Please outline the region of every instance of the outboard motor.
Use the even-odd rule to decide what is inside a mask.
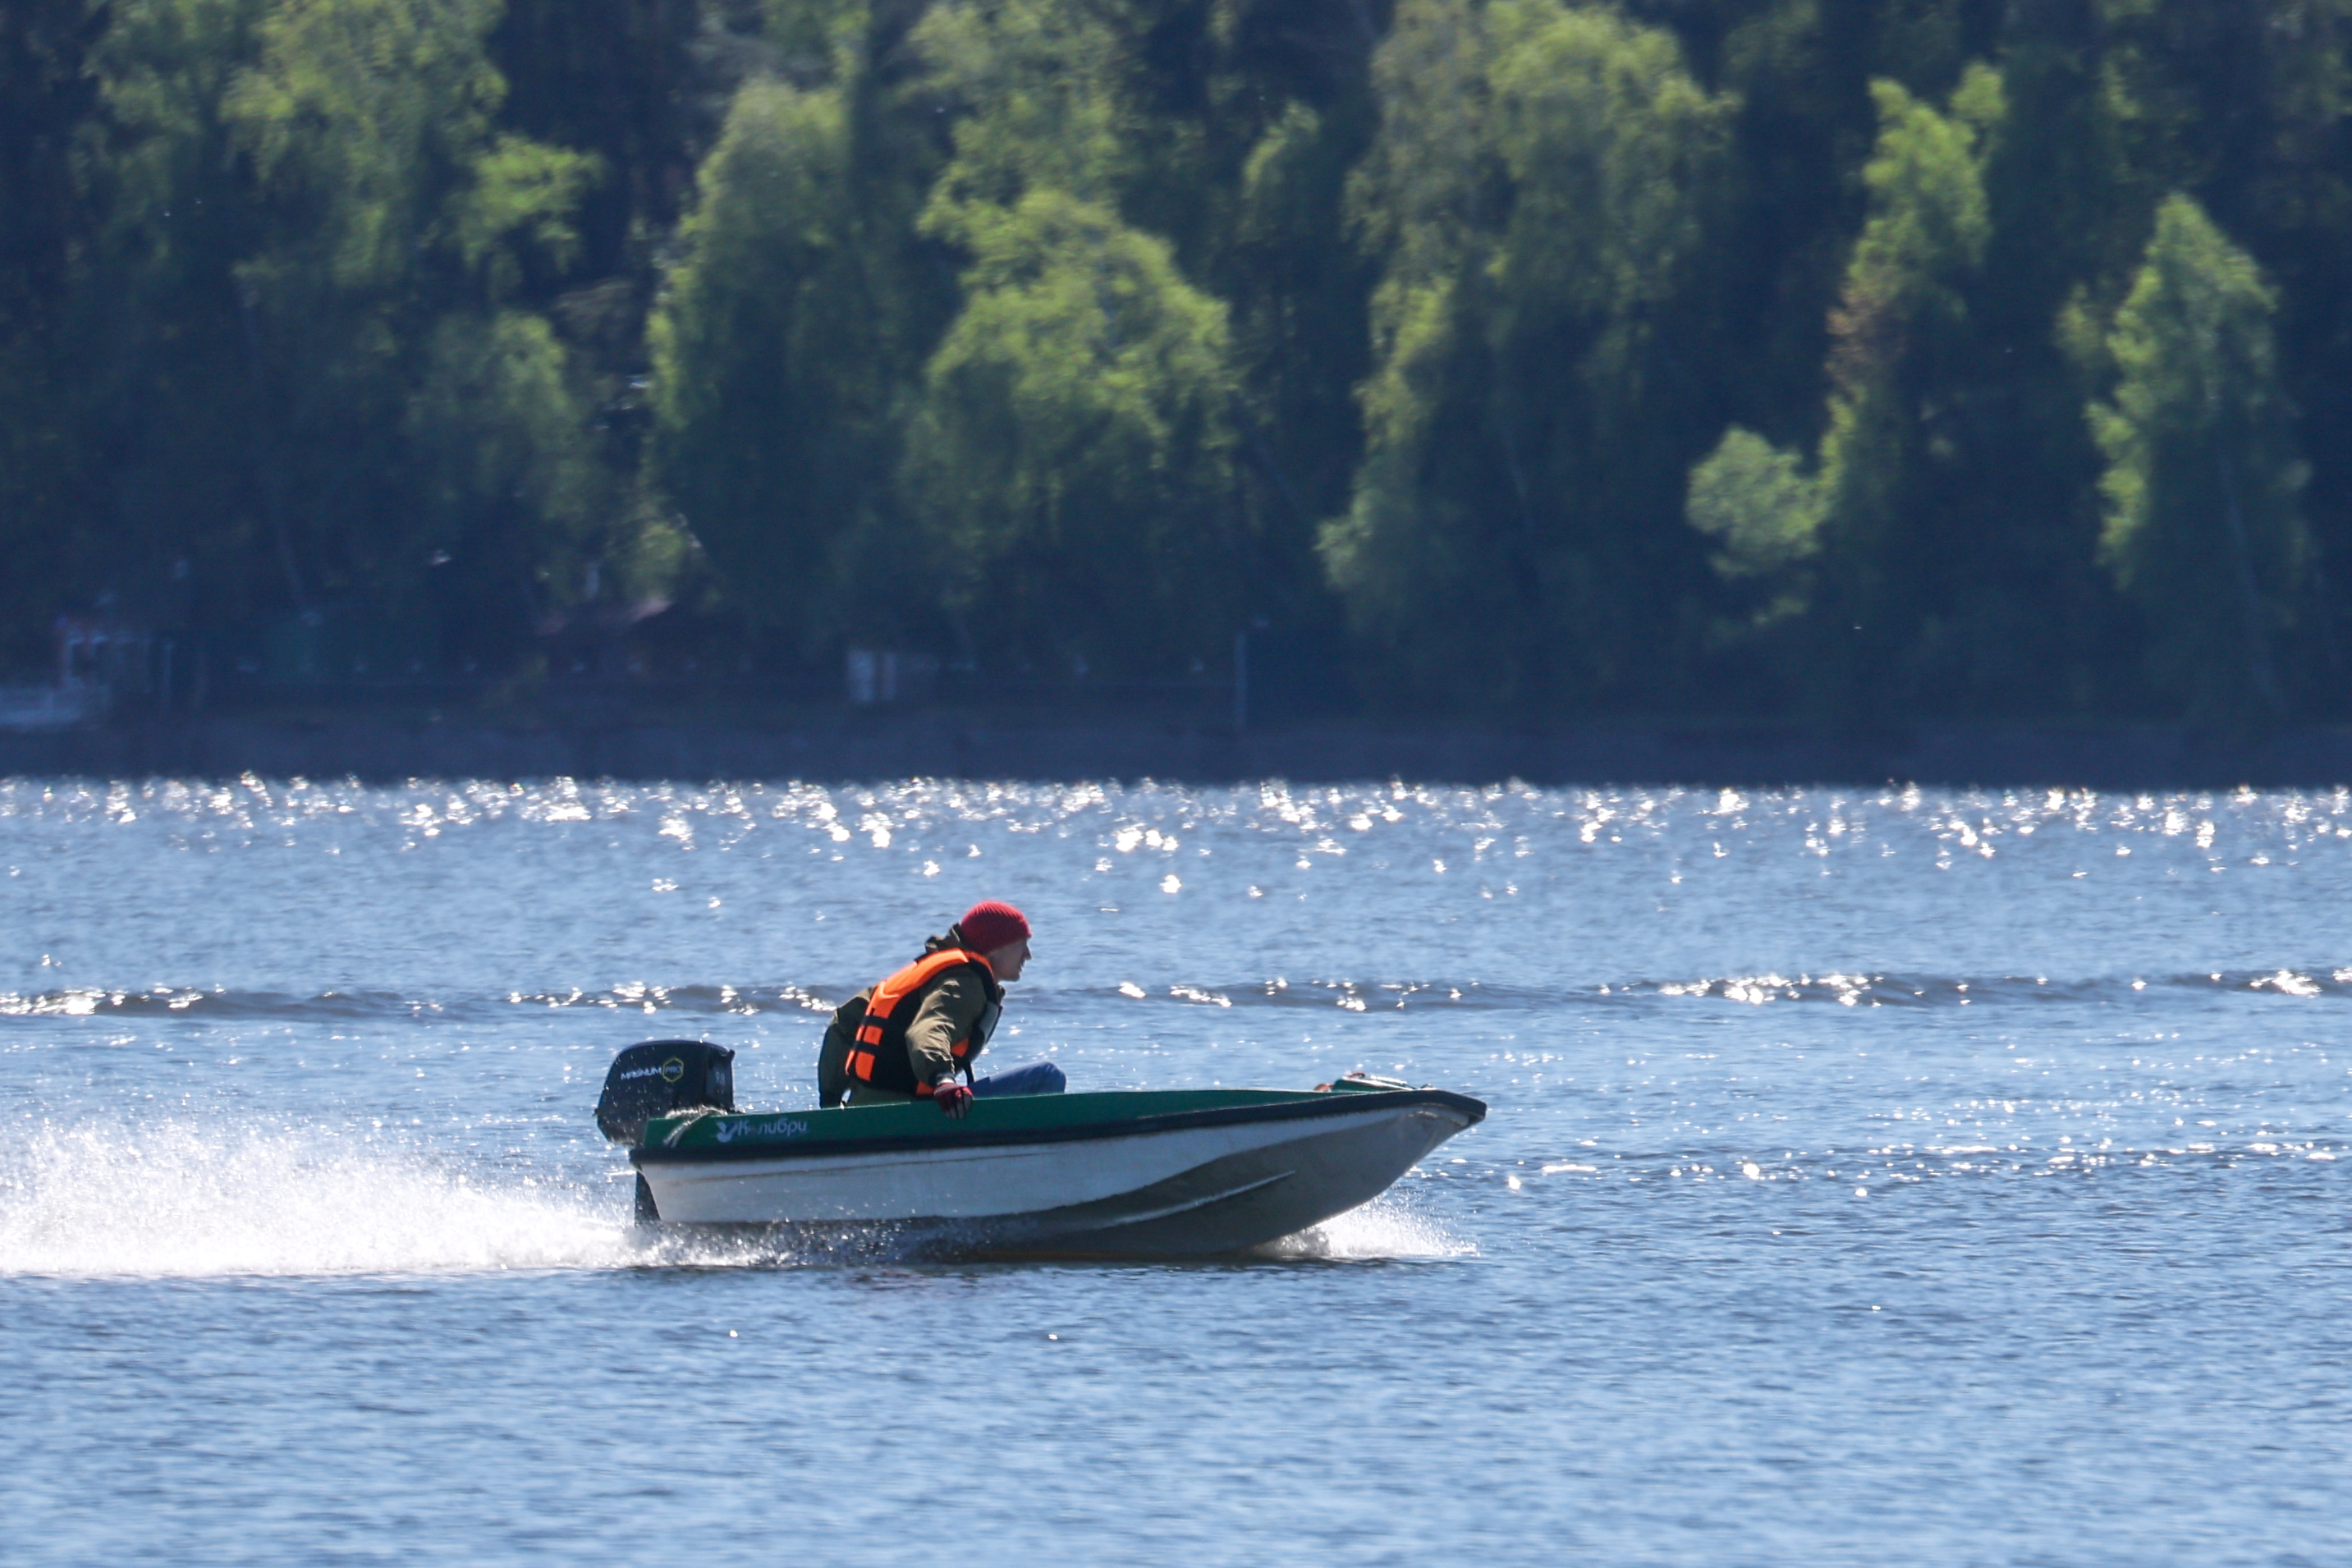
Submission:
[[[654,1117],[704,1106],[732,1113],[732,1050],[703,1041],[661,1040],[635,1044],[621,1052],[610,1068],[596,1111],[597,1125],[613,1142],[634,1144],[641,1139],[647,1121]]]

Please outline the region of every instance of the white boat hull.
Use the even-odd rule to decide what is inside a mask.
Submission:
[[[846,1227],[888,1225],[943,1232],[975,1247],[1032,1251],[1197,1254],[1240,1250],[1294,1233],[1367,1202],[1397,1180],[1424,1154],[1476,1120],[1459,1103],[1382,1103],[1386,1097],[1303,1119],[1255,1119],[1063,1140],[856,1152],[755,1152],[686,1162],[640,1157],[640,1168],[663,1221],[701,1225]]]

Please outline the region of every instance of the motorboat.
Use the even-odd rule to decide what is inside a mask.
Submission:
[[[719,1050],[698,1042],[647,1042],[614,1065],[656,1092],[704,1100],[644,1116],[599,1113],[608,1133],[633,1132],[627,1155],[637,1172],[639,1218],[662,1226],[787,1227],[826,1232],[887,1226],[977,1252],[1193,1257],[1243,1252],[1313,1226],[1375,1198],[1441,1143],[1483,1120],[1486,1106],[1461,1094],[1356,1073],[1312,1089],[1222,1089],[1074,1093],[975,1099],[960,1120],[926,1102],[773,1112],[733,1111],[730,1067],[697,1060],[683,1047]]]

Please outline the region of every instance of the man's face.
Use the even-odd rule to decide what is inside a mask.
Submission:
[[[1030,942],[1026,937],[990,952],[985,956],[996,978],[1000,983],[1018,980],[1030,955]]]

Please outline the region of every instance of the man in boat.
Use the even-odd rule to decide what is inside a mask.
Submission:
[[[986,900],[975,905],[943,935],[929,938],[922,956],[837,1008],[820,1051],[819,1085],[821,1104],[856,1106],[932,1099],[950,1118],[961,1118],[974,1097],[1061,1092],[1066,1080],[1050,1061],[1034,1062],[986,1079],[974,1079],[972,1066],[1000,1021],[1004,984],[1019,980],[1030,954],[1030,926],[1020,910],[1002,901]]]

